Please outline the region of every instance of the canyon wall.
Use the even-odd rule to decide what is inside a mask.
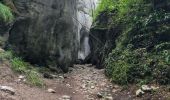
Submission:
[[[90,48],[88,42],[89,33],[90,27],[92,23],[92,17],[91,13],[95,6],[95,2],[91,0],[14,0],[14,4],[20,13],[19,17],[17,17],[15,22],[13,26],[10,31],[9,40],[8,46],[27,60],[33,63],[39,64],[46,65],[53,68],[60,68],[67,72],[69,66],[71,66],[78,59],[85,59],[90,52]]]

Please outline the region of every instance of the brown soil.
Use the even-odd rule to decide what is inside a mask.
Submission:
[[[113,100],[170,100],[170,94],[166,88],[160,88],[163,89],[158,92],[147,94],[141,98],[137,98],[135,95],[136,87],[132,86],[131,85],[129,89],[125,89],[119,86],[115,85],[114,85],[106,78],[104,74],[104,70],[99,70],[94,68],[94,66],[88,65],[76,65],[72,68],[70,72],[66,74],[57,75],[58,77],[54,79],[43,79],[46,85],[44,88],[40,88],[28,85],[23,82],[17,82],[18,78],[18,75],[14,74],[11,70],[9,65],[7,64],[1,64],[0,67],[0,85],[10,86],[11,87],[15,89],[15,95],[11,95],[2,91],[0,91],[0,100],[60,100],[60,99],[63,95],[67,95],[71,97],[71,100],[105,100],[107,99],[103,99],[107,97],[113,97]],[[47,91],[49,88],[53,89],[57,92],[55,93],[50,93]],[[103,98],[101,98],[97,97],[97,93],[102,93]]]

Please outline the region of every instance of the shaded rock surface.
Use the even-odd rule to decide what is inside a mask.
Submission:
[[[20,13],[20,16],[16,20],[10,32],[9,41],[9,47],[13,49],[19,54],[32,63],[36,63],[48,65],[54,68],[60,67],[63,71],[68,71],[68,67],[72,65],[77,59],[83,59],[83,60],[87,57],[90,52],[90,48],[88,43],[89,31],[90,27],[92,23],[91,10],[95,8],[95,3],[96,5],[97,0],[40,0],[15,0],[14,3],[17,9]]]
[[[77,12],[78,28],[78,36],[79,46],[80,44],[78,54],[78,59],[85,60],[88,56],[90,52],[89,38],[89,34],[93,19],[94,13],[94,11],[97,6],[97,4],[99,0],[78,0],[77,8]]]
[[[89,40],[91,51],[90,58],[93,64],[96,65],[97,68],[102,68],[104,67],[103,62],[104,64],[104,59],[112,50],[115,46],[115,40],[120,30],[120,28],[118,28],[118,26],[107,28],[109,27],[108,24],[112,21],[111,16],[115,15],[114,14],[114,12],[108,14],[107,12],[101,12],[101,14],[97,17],[93,23],[92,27],[91,27]]]
[[[10,32],[9,41],[10,47],[23,56],[29,61],[33,63],[46,64],[48,64],[55,68],[57,65],[63,69],[65,71],[69,70],[68,69],[67,67],[72,65],[72,63],[77,57],[77,53],[78,43],[76,39],[77,37],[77,28],[76,23],[72,17],[76,17],[76,0],[62,0],[62,2],[59,0],[15,0],[14,2],[18,10],[21,14],[23,16],[20,16],[14,24],[13,27]]]

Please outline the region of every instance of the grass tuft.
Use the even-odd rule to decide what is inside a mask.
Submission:
[[[15,72],[26,76],[26,81],[27,79],[26,83],[27,83],[34,86],[43,87],[44,85],[44,84],[43,80],[42,80],[40,75],[38,69],[34,67],[30,64],[22,60],[23,59],[15,56],[17,55],[14,55],[12,51],[2,51],[4,52],[0,52],[0,60],[3,61],[5,60],[10,61],[11,67],[11,69]]]

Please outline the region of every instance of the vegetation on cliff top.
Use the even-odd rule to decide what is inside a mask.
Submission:
[[[8,22],[12,21],[14,17],[10,9],[11,8],[9,8],[0,2],[0,20],[3,21]]]
[[[113,15],[109,17],[111,17],[112,21],[109,21],[104,27],[110,29],[110,28],[119,27],[120,31],[116,40],[116,46],[109,55],[105,59],[106,70],[106,74],[112,79],[112,81],[120,84],[137,83],[143,84],[147,83],[156,82],[162,84],[170,84],[170,32],[170,9],[169,7],[170,1],[166,0],[162,1],[158,0],[102,0],[98,7],[96,11],[96,20],[98,16],[104,13],[107,13],[107,15]]]

